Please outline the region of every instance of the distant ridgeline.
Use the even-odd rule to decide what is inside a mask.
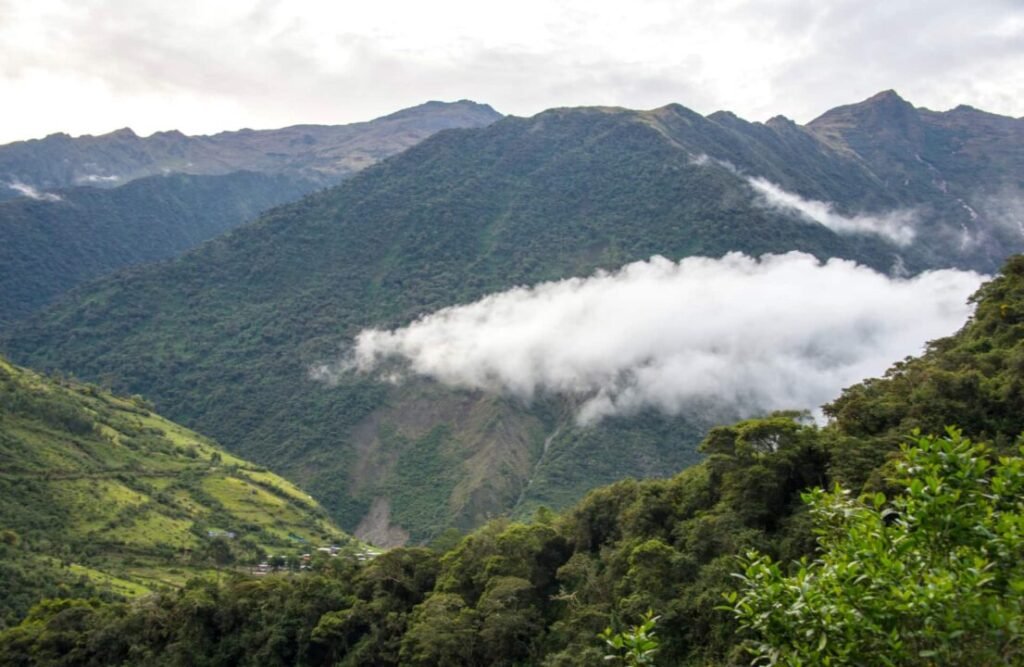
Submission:
[[[941,266],[994,271],[1010,252],[1024,250],[1024,237],[1011,216],[1024,188],[1024,122],[962,107],[944,113],[915,108],[890,91],[863,102],[833,110],[803,127],[783,118],[751,124],[723,111],[704,117],[676,104],[647,112],[608,108],[554,109],[530,118],[506,118],[482,128],[446,131],[357,174],[337,187],[305,197],[175,260],[95,282],[8,330],[0,344],[18,363],[63,371],[152,398],[164,413],[219,440],[229,450],[281,473],[313,494],[343,527],[380,545],[426,542],[452,527],[466,531],[497,515],[528,516],[537,506],[566,507],[592,488],[628,476],[666,476],[700,459],[696,446],[712,421],[664,417],[654,412],[605,420],[598,428],[580,428],[570,399],[542,396],[530,404],[489,394],[448,389],[422,380],[393,385],[343,373],[333,387],[310,380],[309,368],[332,358],[363,329],[403,326],[423,314],[509,288],[610,269],[659,254],[671,259],[739,251],[753,255],[800,250],[820,258],[843,257],[898,276]]]
[[[978,596],[947,579],[915,581],[910,589],[891,588],[864,602],[864,609],[889,601],[892,612],[876,626],[858,626],[857,616],[825,616],[850,611],[837,603],[809,618],[801,608],[767,610],[762,620],[772,638],[786,635],[787,623],[809,623],[807,633],[759,650],[808,657],[828,650],[836,665],[869,665],[878,653],[841,653],[863,636],[877,636],[892,664],[1022,664],[1024,630],[1018,626],[1024,594],[1020,587],[1021,502],[1011,495],[1024,484],[1024,458],[1007,458],[997,465],[991,452],[965,446],[958,437],[915,455],[915,462],[932,462],[916,481],[896,480],[905,428],[937,429],[956,421],[967,436],[989,439],[996,452],[1010,453],[1024,426],[1024,257],[1017,256],[977,294],[977,313],[958,334],[933,343],[922,357],[895,364],[885,376],[853,387],[826,409],[835,419],[822,429],[780,414],[712,429],[701,445],[708,458],[670,479],[620,482],[594,491],[559,515],[540,509],[528,524],[494,520],[462,539],[448,537],[434,548],[394,548],[366,565],[342,559],[323,570],[292,578],[239,579],[219,584],[204,580],[138,605],[106,604],[98,600],[58,600],[38,605],[21,625],[0,634],[0,660],[6,664],[403,665],[505,665],[588,666],[602,663],[608,648],[597,636],[607,625],[623,632],[649,609],[657,611],[655,665],[749,665],[748,641],[759,638],[741,629],[730,610],[733,591],[752,582],[736,578],[741,556],[753,548],[784,564],[815,553],[817,537],[826,546],[846,538],[833,534],[843,516],[816,534],[800,492],[838,483],[880,505],[875,531],[903,527],[914,535],[913,544],[930,543],[934,560],[915,563],[921,572],[953,564],[977,579]],[[956,520],[972,511],[951,490],[974,486],[999,507],[985,522],[996,531],[984,535]],[[867,587],[855,563],[829,576]],[[1003,569],[971,561],[958,564],[957,554],[980,553]],[[983,636],[949,630],[980,620]],[[907,546],[891,545],[885,553],[896,559]],[[923,523],[903,526],[915,508]],[[811,592],[819,580],[810,578],[799,585]]]
[[[41,307],[77,285],[124,267],[174,257],[251,219],[263,211],[339,181],[444,129],[481,126],[502,117],[488,106],[464,101],[453,103],[432,102],[368,122],[334,126],[298,126],[276,130],[227,132],[211,136],[187,136],[178,132],[162,132],[143,138],[126,129],[105,135],[73,138],[61,135],[0,146],[0,329]]]
[[[218,569],[256,565],[272,555],[292,558],[325,545],[338,545],[350,552],[362,546],[335,526],[314,500],[286,480],[224,451],[212,441],[156,415],[142,398],[120,398],[94,386],[45,377],[12,365],[0,357],[0,589],[0,626],[19,620],[35,602],[44,597],[95,596],[109,600],[182,585],[192,577],[212,577]]]
[[[270,130],[245,129],[204,136],[190,136],[177,131],[158,132],[148,137],[139,137],[128,127],[105,135],[73,137],[59,132],[42,139],[17,142],[0,146],[0,199],[29,195],[44,197],[51,191],[76,186],[112,187],[148,176],[178,173],[197,175],[222,175],[238,171],[251,171],[268,174],[286,174],[316,183],[320,187],[330,185],[386,157],[399,152],[441,130],[486,125],[502,117],[487,105],[464,100],[452,103],[430,102],[369,121],[342,125],[300,125]]]

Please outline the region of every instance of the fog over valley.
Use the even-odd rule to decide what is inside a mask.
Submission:
[[[569,393],[585,397],[577,418],[587,424],[609,415],[628,415],[650,406],[671,414],[716,411],[746,416],[777,409],[815,410],[850,384],[883,372],[891,362],[922,351],[926,341],[953,333],[972,312],[966,298],[986,279],[976,273],[952,270],[930,271],[909,279],[890,277],[846,260],[833,259],[823,263],[804,253],[794,253],[753,258],[735,252],[718,259],[691,257],[677,263],[658,256],[612,272],[518,288],[424,316],[408,326],[393,331],[365,330],[357,336],[348,355],[339,362],[311,368],[312,377],[330,381],[343,372],[376,373],[383,379],[399,383],[404,373],[422,374],[452,386],[507,393],[528,400],[538,392]]]

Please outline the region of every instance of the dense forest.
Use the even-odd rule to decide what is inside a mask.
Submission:
[[[701,665],[800,664],[1021,664],[1024,660],[1022,541],[1024,466],[1016,441],[1024,426],[1021,362],[1024,327],[1024,257],[1015,257],[975,295],[976,313],[958,334],[932,343],[924,355],[895,364],[885,376],[850,388],[826,410],[832,420],[818,427],[800,414],[779,413],[712,429],[700,446],[707,459],[667,480],[623,481],[598,489],[559,515],[541,508],[527,523],[494,520],[461,539],[451,533],[428,547],[393,549],[366,564],[335,558],[309,574],[192,582],[180,590],[124,603],[69,597],[39,603],[19,625],[0,633],[0,657],[7,664],[89,664],[594,665],[609,655],[625,664]]]
[[[0,203],[0,328],[32,313],[78,285],[129,266],[172,258],[253,218],[268,208],[296,199],[317,187],[312,182],[288,176],[273,176],[252,172],[239,172],[222,176],[193,176],[180,174],[147,177],[110,190],[93,187],[68,188],[48,195],[46,200],[24,197]]]

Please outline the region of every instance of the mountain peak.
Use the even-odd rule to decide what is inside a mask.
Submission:
[[[874,105],[883,104],[898,104],[905,105],[910,103],[905,100],[893,89],[887,89],[876,94],[861,103],[866,105],[870,104]]]
[[[449,102],[433,100],[388,114],[380,119],[398,119],[414,117],[427,112],[466,112],[480,116],[483,120],[492,121],[499,119],[503,116],[489,105],[466,99],[461,99],[454,102]]]
[[[884,128],[900,129],[905,131],[916,121],[917,111],[913,105],[898,95],[895,91],[890,89],[880,92],[861,102],[833,108],[807,124],[812,130],[841,126],[845,127],[854,126],[866,129],[873,128],[877,130]]]
[[[138,135],[129,127],[124,127],[113,131],[103,136],[111,138],[124,139],[131,139],[138,138]]]

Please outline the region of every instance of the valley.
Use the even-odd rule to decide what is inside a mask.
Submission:
[[[71,299],[11,327],[1,345],[17,362],[108,380],[119,391],[145,394],[165,413],[299,484],[319,500],[342,527],[429,541],[451,527],[464,531],[515,510],[521,516],[538,506],[565,507],[595,486],[628,476],[665,476],[700,459],[694,448],[708,428],[728,415],[668,416],[652,411],[586,428],[575,423],[573,397],[540,395],[531,401],[451,388],[420,378],[396,386],[367,376],[341,373],[327,384],[311,379],[310,369],[335,360],[363,328],[391,329],[449,305],[464,304],[511,287],[590,274],[658,254],[671,259],[740,251],[754,256],[800,250],[820,258],[845,257],[887,274],[950,267],[994,271],[1008,254],[1024,248],[1024,240],[999,211],[1021,192],[1021,121],[960,108],[940,113],[916,108],[890,91],[829,112],[803,127],[779,118],[761,125],[724,113],[701,116],[676,104],[649,111],[602,108],[554,109],[530,118],[507,118],[484,127],[442,133],[325,191],[286,205],[171,262],[94,282]],[[892,211],[913,211],[914,242],[903,246],[875,233],[836,231],[811,216],[827,201],[832,221],[881,220]],[[786,205],[767,200],[749,182],[756,175],[792,195]],[[547,435],[558,430],[545,459],[540,461]]]

